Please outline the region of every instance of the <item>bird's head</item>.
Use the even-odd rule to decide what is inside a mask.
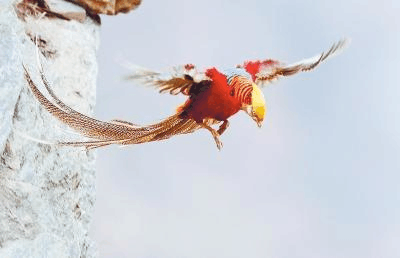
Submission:
[[[250,104],[244,105],[242,108],[257,124],[260,128],[262,125],[262,123],[264,119],[266,111],[266,106],[263,93],[262,92],[258,86],[254,83],[253,84],[253,88],[251,92],[251,97]]]

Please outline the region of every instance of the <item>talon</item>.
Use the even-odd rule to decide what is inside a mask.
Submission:
[[[221,150],[223,146],[223,144],[220,140],[219,142],[218,149]]]
[[[220,151],[223,146],[222,142],[217,138],[214,138],[215,141],[218,149],[219,149]]]

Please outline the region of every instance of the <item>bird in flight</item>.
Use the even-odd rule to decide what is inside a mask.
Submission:
[[[187,98],[186,102],[179,106],[173,115],[157,123],[146,126],[138,126],[132,123],[121,120],[113,120],[109,122],[104,122],[87,116],[74,110],[61,101],[52,90],[40,64],[39,67],[42,81],[51,99],[46,98],[34,83],[25,67],[25,77],[32,92],[41,105],[57,118],[89,139],[88,141],[72,142],[58,142],[59,145],[85,147],[89,149],[114,144],[124,145],[137,144],[167,139],[175,135],[191,133],[202,128],[208,130],[214,138],[217,148],[221,149],[223,145],[220,137],[229,126],[229,118],[241,110],[248,114],[260,128],[263,122],[266,112],[266,107],[264,97],[261,88],[270,82],[281,77],[293,75],[300,72],[312,70],[328,58],[336,54],[346,45],[346,41],[342,40],[334,44],[329,50],[311,58],[292,64],[286,65],[276,60],[269,59],[263,60],[247,61],[233,68],[225,70],[219,70],[214,67],[209,68],[202,72],[198,72],[195,66],[191,64],[175,67],[172,73],[167,74],[144,69],[138,69],[126,78],[157,88],[161,93],[167,92],[173,95],[184,94]],[[217,130],[212,127],[219,124]]]

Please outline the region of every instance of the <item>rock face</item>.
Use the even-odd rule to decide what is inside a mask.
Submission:
[[[47,78],[58,96],[73,108],[87,114],[92,113],[94,103],[97,69],[96,53],[99,42],[99,27],[91,20],[86,18],[83,23],[74,20],[68,21],[57,19],[27,17],[24,21],[18,18],[12,6],[4,6],[0,7],[0,257],[96,257],[96,248],[88,237],[88,233],[95,200],[95,186],[94,153],[80,148],[59,147],[34,141],[30,137],[49,141],[70,140],[64,126],[43,109],[30,92],[23,75],[22,62],[26,66],[37,85],[45,93],[39,76],[36,58],[36,49],[33,38],[38,35],[41,58]]]
[[[84,7],[88,11],[94,14],[100,14],[115,15],[121,13],[126,13],[136,8],[141,4],[141,0],[65,0],[78,5]]]

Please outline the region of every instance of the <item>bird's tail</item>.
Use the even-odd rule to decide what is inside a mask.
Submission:
[[[106,146],[112,144],[125,145],[146,143],[147,142],[158,141],[167,139],[175,135],[190,133],[202,127],[193,120],[191,119],[184,119],[179,116],[179,114],[175,114],[160,122],[152,125],[134,128],[129,128],[126,137],[118,138],[112,136],[107,139],[103,140],[100,139],[95,136],[90,136],[88,137],[94,140],[78,142],[59,142],[59,145],[66,146],[85,147],[88,149],[96,148]],[[132,138],[132,134],[137,135]]]
[[[80,113],[69,107],[64,103],[55,95],[46,79],[42,70],[41,71],[42,80],[53,101],[51,101],[43,95],[34,83],[25,67],[25,77],[32,92],[41,105],[59,120],[90,139],[89,141],[75,142],[58,142],[59,145],[91,148],[95,148],[113,144],[127,145],[130,144],[136,144],[167,139],[175,135],[190,133],[202,127],[192,119],[182,117],[180,113],[173,115],[158,123],[147,126],[140,127],[128,122],[117,120],[109,122],[105,122],[97,120]],[[216,121],[209,120],[207,124],[212,124]]]

